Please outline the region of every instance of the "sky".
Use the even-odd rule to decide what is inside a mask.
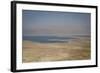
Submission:
[[[90,27],[91,23],[90,19],[91,17],[90,13],[82,13],[70,12],[66,12],[50,11],[43,11],[27,10],[23,10],[22,15],[22,28],[23,34],[24,36],[39,35],[68,35],[79,34],[90,35],[90,29],[91,29]]]

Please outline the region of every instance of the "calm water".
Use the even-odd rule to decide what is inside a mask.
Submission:
[[[76,39],[75,38],[69,37],[63,37],[51,36],[23,36],[23,40],[27,40],[35,42],[44,43],[62,43],[67,42],[72,39]]]

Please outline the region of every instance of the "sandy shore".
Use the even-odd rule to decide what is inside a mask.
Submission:
[[[67,43],[41,43],[33,42],[25,40],[23,41],[23,45],[22,52],[23,50],[22,55],[22,62],[34,62],[49,61],[56,61],[71,60],[82,60],[89,59],[91,58],[90,53],[91,55],[90,44],[90,39],[88,38],[80,38],[72,40]]]

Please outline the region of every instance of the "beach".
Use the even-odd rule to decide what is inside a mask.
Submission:
[[[35,42],[28,40],[23,40],[22,55],[22,61],[23,63],[34,62],[43,62],[56,61],[60,61],[75,60],[84,60],[91,59],[91,50],[90,43],[91,45],[90,40],[91,42],[90,37],[78,37],[77,39],[73,39],[67,42],[61,43],[62,42],[52,43],[47,43]]]

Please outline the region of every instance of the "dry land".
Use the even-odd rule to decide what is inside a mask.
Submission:
[[[76,39],[74,39],[68,42],[64,43],[58,43],[60,42],[56,43],[39,43],[26,40],[23,40],[22,56],[22,61],[23,63],[32,62],[38,62],[53,61],[57,61],[72,60],[83,60],[90,59],[91,57],[91,53],[90,42],[90,38],[84,37],[79,37]]]

